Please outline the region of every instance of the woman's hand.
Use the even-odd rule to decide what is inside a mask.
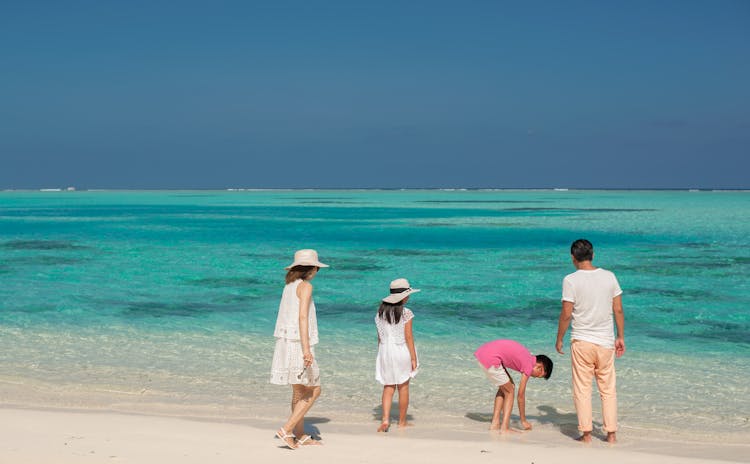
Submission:
[[[417,369],[417,360],[413,359],[411,361],[411,370],[414,371]]]
[[[311,366],[313,362],[314,358],[314,357],[310,351],[307,351],[303,353],[304,366],[307,367]]]

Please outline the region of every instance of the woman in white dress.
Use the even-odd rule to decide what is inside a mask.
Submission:
[[[285,446],[294,450],[301,445],[320,444],[320,442],[304,434],[304,417],[320,394],[320,384],[319,369],[314,353],[314,347],[318,342],[318,333],[315,307],[312,296],[313,288],[310,282],[321,268],[329,266],[320,262],[316,250],[307,249],[297,251],[294,256],[294,262],[287,268],[286,283],[282,295],[274,333],[276,341],[272,364],[271,379],[272,384],[292,386],[291,414],[287,422],[276,432],[276,436],[284,441]]]
[[[378,352],[376,360],[376,380],[384,385],[382,396],[382,422],[377,432],[388,432],[390,424],[390,413],[393,396],[397,388],[399,396],[399,427],[410,425],[407,421],[407,412],[409,401],[409,380],[417,374],[418,360],[414,343],[412,324],[413,312],[404,306],[411,294],[421,290],[411,288],[409,282],[402,278],[390,282],[390,295],[383,299],[375,317],[375,322],[378,334]]]

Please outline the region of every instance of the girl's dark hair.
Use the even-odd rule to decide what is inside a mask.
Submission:
[[[380,306],[378,310],[378,317],[385,320],[390,324],[395,324],[399,323],[403,313],[404,304],[402,300],[401,302],[394,304],[389,303],[385,302],[381,302]]]
[[[313,272],[315,270],[320,269],[315,266],[307,266],[299,265],[293,267],[287,272],[285,280],[287,284],[291,283],[298,279],[307,280]]]

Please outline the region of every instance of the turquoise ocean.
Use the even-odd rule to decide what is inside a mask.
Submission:
[[[410,299],[421,369],[412,386],[411,419],[418,425],[485,431],[494,393],[471,355],[483,341],[510,337],[556,361],[551,380],[531,379],[527,396],[527,413],[538,428],[568,430],[576,424],[570,389],[569,358],[554,351],[562,278],[573,270],[568,252],[571,241],[586,237],[595,244],[595,265],[614,271],[624,291],[627,353],[617,361],[620,422],[624,436],[683,435],[699,441],[750,442],[750,192],[706,191],[406,190],[402,191],[344,190],[154,191],[0,192],[0,401],[4,406],[93,409],[239,420],[281,420],[288,410],[289,390],[268,384],[275,318],[286,266],[297,248],[315,248],[329,267],[313,280],[321,340],[317,350],[324,392],[311,414],[333,424],[377,424],[381,387],[373,380],[377,338],[372,318],[392,279],[403,276],[423,291]],[[600,424],[598,399],[594,400],[596,424]]]

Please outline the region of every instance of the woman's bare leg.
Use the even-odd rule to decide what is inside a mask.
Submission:
[[[318,386],[312,387],[308,387],[301,385],[292,385],[293,390],[292,403],[292,412],[290,417],[283,427],[287,432],[292,433],[299,437],[304,433],[304,417],[321,393],[321,388]]]

